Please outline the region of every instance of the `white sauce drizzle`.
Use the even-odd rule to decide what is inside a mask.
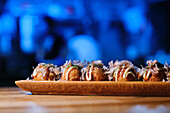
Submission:
[[[64,68],[62,76],[63,78],[65,73],[66,68]],[[67,62],[67,61],[66,60],[66,62]]]
[[[132,68],[127,68],[124,73],[123,76],[123,78],[126,78],[127,76],[127,72]]]
[[[35,77],[40,73],[41,73],[43,77],[41,77],[41,80],[43,80],[43,78],[45,75],[46,74],[42,72],[42,69],[38,69],[38,68],[34,70],[32,76]]]
[[[124,68],[123,66],[120,72],[120,77],[122,75]]]
[[[84,67],[81,71],[82,73],[82,79],[84,82],[85,77],[84,79],[85,69]]]
[[[146,73],[147,72],[144,72],[143,77],[145,80]]]
[[[144,71],[143,78],[146,79],[144,78],[148,79],[151,72],[149,69],[148,72],[149,73],[145,72]],[[147,73],[147,76],[146,74]]]
[[[86,73],[86,78],[89,82],[91,80],[91,76],[92,70],[91,67],[89,71],[89,77],[87,71]]]
[[[117,81],[117,77],[119,69],[119,67],[114,73],[115,81]]]
[[[32,76],[34,76],[34,78],[37,74],[37,70],[36,68],[33,72]]]
[[[132,74],[135,79],[135,75],[131,72],[128,72],[126,75],[126,76],[130,74]]]
[[[130,74],[132,74],[134,77],[135,79],[135,75],[131,72],[127,72],[132,68],[127,68],[124,73],[123,76],[123,78],[125,78]],[[118,68],[114,73],[115,81],[117,81],[118,73],[120,69]],[[121,74],[122,73],[124,68],[123,67],[120,73]]]
[[[149,70],[146,77],[148,79],[151,71]]]
[[[77,68],[75,67],[69,67],[71,68],[67,71],[66,76],[66,80],[68,80],[68,78],[69,74],[72,69]],[[65,74],[65,69],[64,72]]]

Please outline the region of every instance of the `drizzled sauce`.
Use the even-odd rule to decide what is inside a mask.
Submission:
[[[86,72],[86,78],[89,82],[92,78],[91,75],[92,71],[91,67],[89,71],[90,72]],[[89,73],[89,77],[88,75]]]
[[[126,78],[128,74],[127,75],[128,71],[132,68],[127,68],[124,73],[123,76],[123,78]]]
[[[122,67],[121,71],[120,68],[117,68],[116,71],[114,72],[113,76],[115,79],[116,82],[118,78],[118,74],[119,74],[119,76],[122,76],[122,73],[123,73],[123,78],[126,78],[129,74],[132,74],[135,79],[135,76],[134,73],[131,72],[128,72],[131,68],[127,68],[125,69],[125,67]],[[124,73],[123,73],[124,72]]]
[[[151,72],[149,69],[148,71],[143,74],[143,76],[144,80],[148,80],[149,76]],[[147,74],[147,75],[146,76],[146,74]]]
[[[70,67],[66,74],[66,80],[70,79],[69,78],[69,74],[72,70],[73,69],[77,68],[75,67]],[[63,76],[65,73],[66,67],[63,72]]]
[[[117,81],[118,73],[119,71],[119,67],[114,73],[115,81]]]

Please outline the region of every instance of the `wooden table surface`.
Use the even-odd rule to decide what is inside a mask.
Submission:
[[[15,112],[28,113],[44,113],[48,112],[52,113],[56,112],[63,113],[63,112],[70,113],[77,113],[81,112],[88,113],[86,112],[97,113],[104,113],[102,112],[109,113],[138,113],[160,113],[158,112],[165,113],[170,113],[170,97],[135,97],[113,96],[77,96],[55,95],[32,95],[31,93],[27,92],[24,91],[16,87],[2,87],[4,88],[0,88],[0,113],[6,113],[10,112],[11,113]]]

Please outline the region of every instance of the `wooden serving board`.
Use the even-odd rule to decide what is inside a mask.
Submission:
[[[39,81],[25,80],[21,80],[19,81],[15,81],[16,85],[22,89],[30,92],[33,94],[48,94],[67,95],[103,95],[122,96],[170,96],[170,82],[141,82],[135,81],[137,82],[124,82],[104,81]]]

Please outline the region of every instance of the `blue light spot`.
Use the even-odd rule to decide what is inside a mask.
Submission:
[[[15,32],[16,28],[16,23],[15,18],[10,15],[6,13],[0,16],[0,34],[4,34],[2,33],[6,34]]]
[[[86,35],[81,35],[77,36],[71,39],[68,43],[69,55],[68,53],[67,59],[70,59],[75,60],[75,59],[83,61],[86,60],[88,61],[101,59],[101,53],[99,44],[91,37]]]
[[[0,48],[3,55],[9,55],[11,52],[12,48],[11,41],[12,37],[9,35],[2,35],[4,36],[0,37]]]
[[[161,63],[163,64],[167,63],[170,64],[170,54],[165,54],[167,53],[163,50],[161,49],[157,51],[155,55],[149,56],[146,58],[146,62],[148,60],[157,60]]]
[[[123,21],[127,30],[131,33],[139,33],[142,27],[146,24],[146,20],[144,16],[144,11],[143,11],[144,9],[140,7],[132,7],[134,8],[130,8],[126,11],[125,12],[122,19],[123,19]]]
[[[138,54],[137,49],[134,45],[131,45],[127,47],[126,54],[129,59],[133,60],[137,58]]]
[[[33,17],[30,15],[25,15],[21,17],[20,22],[20,32],[21,38],[20,45],[22,50],[26,53],[31,53],[35,51],[35,49],[33,41],[33,30],[34,32],[33,27]]]
[[[43,46],[45,49],[45,50],[50,51],[54,43],[54,37],[50,36],[47,36],[44,41]]]
[[[57,18],[63,18],[61,17],[65,16],[63,7],[61,5],[54,3],[56,4],[50,4],[47,9],[47,13],[50,17]]]

